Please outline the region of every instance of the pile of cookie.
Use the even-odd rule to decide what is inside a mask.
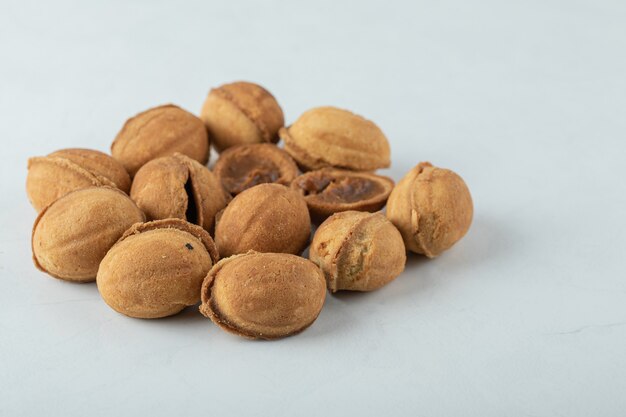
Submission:
[[[376,124],[349,111],[331,107],[314,108],[301,115],[291,126],[285,127],[283,111],[273,96],[259,85],[238,81],[211,90],[198,117],[174,105],[157,106],[128,119],[111,145],[111,155],[89,149],[66,149],[29,159],[26,189],[29,199],[39,213],[32,231],[33,260],[39,269],[56,278],[74,282],[95,282],[103,299],[113,309],[132,318],[159,318],[173,315],[201,301],[200,312],[224,330],[249,338],[275,339],[295,334],[312,325],[322,309],[327,291],[372,291],[389,283],[404,271],[407,250],[433,259],[463,237],[471,225],[473,210],[472,199],[464,181],[454,172],[423,162],[416,165],[398,183],[374,171],[391,166],[389,141]],[[220,154],[211,171],[207,166],[212,145]],[[308,259],[300,257],[309,245]],[[282,139],[283,149],[275,144]]]

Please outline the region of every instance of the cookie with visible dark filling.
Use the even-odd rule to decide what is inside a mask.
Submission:
[[[283,150],[272,144],[251,144],[249,145],[241,145],[229,148],[220,154],[220,156],[213,169],[214,174],[218,176],[226,190],[234,196],[249,188],[262,183],[276,183],[288,186],[298,173],[297,166],[291,157]]]
[[[133,200],[146,214],[148,220],[154,220],[170,218],[179,218],[201,226],[208,230],[212,230],[216,214],[226,206],[231,197],[223,188],[218,178],[207,168],[196,161],[182,154],[176,153],[170,156],[155,159],[147,163],[137,172],[132,185],[130,195]]]
[[[312,217],[315,221],[320,222],[336,212],[352,210],[374,212],[380,210],[385,204],[394,184],[393,180],[387,177],[365,172],[359,172],[330,168],[326,168],[301,174],[291,184],[291,188],[297,190],[303,194]]]

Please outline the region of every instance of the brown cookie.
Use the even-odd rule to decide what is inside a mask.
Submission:
[[[386,212],[388,217],[401,232],[407,249],[419,254],[423,254],[431,258],[435,257],[453,245],[465,235],[470,227],[473,215],[473,204],[469,190],[462,178],[452,171],[435,167],[426,161],[417,165],[402,178],[391,193],[388,200]]]
[[[310,110],[301,115],[289,128],[280,128],[279,135],[285,143],[285,149],[295,160],[303,170],[313,170],[325,167],[334,167],[362,171],[369,171],[390,166],[390,147],[387,139],[379,127],[372,122],[349,111],[331,107],[319,107]]]
[[[394,184],[393,179],[366,172],[360,172],[330,168],[324,168],[319,170],[307,172],[297,177],[291,184],[291,188],[300,192],[306,200],[311,216],[315,221],[320,222],[334,213],[351,210],[375,212],[381,209],[385,204]]]
[[[214,167],[213,171],[220,179],[226,190],[234,196],[249,188],[262,183],[276,183],[288,186],[298,173],[298,169],[292,158],[283,150],[272,144],[251,144],[231,147],[221,153]]]
[[[107,304],[115,310],[130,317],[141,318],[159,318],[176,314],[188,306],[196,304],[200,299],[200,289],[205,276],[218,258],[218,252],[209,234],[202,228],[179,219],[166,219],[133,225],[109,251],[102,261],[97,276],[97,284],[101,295]]]
[[[255,143],[278,142],[277,132],[284,124],[284,116],[282,110],[274,97],[264,88],[256,84],[248,82],[235,82],[215,88],[210,91],[201,111],[201,118],[209,131],[215,148],[220,152],[232,146]]]
[[[196,161],[181,154],[176,153],[170,156],[154,159],[140,168],[133,181],[130,196],[145,213],[149,220],[172,218],[179,218],[201,226],[210,231],[213,227],[216,214],[225,207],[232,197],[224,190],[218,178],[207,168]]]
[[[226,257],[236,254],[245,253],[250,250],[265,252],[300,254],[307,245],[310,234],[310,218],[306,203],[303,197],[297,192],[279,184],[261,184],[248,189],[237,195],[218,217],[215,233],[215,240],[221,256]]]
[[[223,259],[213,267],[204,281],[201,294],[202,302],[200,311],[222,329],[243,337],[259,339],[275,339],[293,335],[302,331],[311,325],[318,316],[324,303],[326,291],[323,275],[317,266],[305,259],[294,255],[286,254],[249,252]]]
[[[34,157],[29,159],[26,188],[29,199],[34,208],[39,211],[59,198],[68,193],[75,190],[95,186],[114,186],[128,194],[130,187],[130,177],[122,165],[112,157],[99,151],[86,149],[64,149],[52,153],[44,157]]]
[[[33,259],[36,267],[54,277],[69,281],[84,282],[94,281],[101,261],[107,252],[132,224],[145,221],[144,215],[130,198],[117,188],[107,187],[94,187],[80,189],[69,193],[54,202],[40,213],[33,227],[32,242]]]
[[[209,139],[205,126],[199,118],[175,105],[168,104],[149,109],[127,120],[122,129],[118,134],[111,146],[111,150],[113,157],[119,160],[133,178],[141,166],[154,159],[179,152],[203,164],[207,163],[209,156]]]
[[[326,278],[328,289],[333,292],[341,290],[370,291],[378,289],[395,279],[404,270],[406,261],[406,250],[400,233],[388,219],[381,213],[371,213],[355,211],[347,211],[335,214],[327,219],[317,230],[311,244],[309,258],[322,269]]]

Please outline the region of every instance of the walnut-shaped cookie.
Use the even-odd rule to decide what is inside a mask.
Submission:
[[[387,138],[376,124],[364,118],[349,111],[333,107],[319,107],[310,110],[301,115],[289,128],[280,128],[279,135],[285,144],[285,149],[295,160],[303,170],[312,170],[330,166],[360,171],[370,171],[390,166],[390,147]]]
[[[210,269],[218,259],[218,254],[210,235],[202,228],[179,219],[166,219],[144,223],[134,224],[109,251],[103,259],[97,274],[97,284],[100,294],[109,306],[120,313],[134,318],[158,318],[170,316],[178,313],[188,306],[196,304],[200,299],[200,290],[204,279]]]
[[[222,152],[213,168],[213,173],[219,177],[225,189],[234,196],[249,188],[262,183],[276,183],[288,186],[298,174],[298,169],[292,158],[283,150],[272,144],[251,144],[231,147]]]
[[[380,210],[385,204],[394,185],[393,179],[371,173],[343,170],[332,168],[324,168],[319,170],[310,171],[299,176],[291,183],[291,188],[300,192],[305,198],[312,218],[317,222],[321,222],[333,213],[350,210],[374,212]]]
[[[114,186],[128,194],[131,182],[129,175],[121,164],[112,157],[104,153],[94,150],[73,148],[56,151],[44,157],[34,157],[29,159],[26,188],[29,199],[34,208],[39,211],[57,199],[74,190],[95,186]]]
[[[254,143],[274,143],[278,141],[277,131],[284,125],[284,116],[281,108],[272,94],[262,87],[253,83],[240,81],[220,86],[210,91],[201,111],[201,118],[209,131],[214,146],[219,152],[232,146]]]
[[[132,224],[145,221],[144,215],[129,197],[117,188],[103,186],[80,189],[69,193],[55,201],[40,213],[33,227],[32,240],[33,259],[36,267],[54,277],[68,281],[79,282],[87,282],[94,281],[101,261],[107,252]]]
[[[318,267],[308,260],[294,255],[281,253],[259,253],[251,251],[247,253],[233,256],[222,260],[213,267],[204,281],[201,292],[202,304],[199,311],[222,329],[243,337],[257,339],[275,339],[294,335],[309,327],[317,318],[324,303],[326,292],[323,274]]]
[[[215,232],[215,238],[218,249],[222,257],[245,253],[249,251],[300,254],[305,248],[308,242],[310,234],[310,218],[306,203],[303,197],[297,192],[279,184],[261,184],[248,189],[237,195],[218,217]]]
[[[144,211],[149,220],[154,220],[172,218],[179,218],[201,226],[208,230],[212,230],[216,214],[226,206],[231,197],[223,188],[218,178],[207,168],[196,161],[181,154],[176,153],[170,156],[154,159],[143,166],[137,173],[132,184],[130,195],[140,209]]]
[[[401,235],[395,227],[383,214],[354,211],[347,211],[335,214],[327,219],[317,230],[311,244],[309,258],[323,270],[328,288],[332,293],[341,290],[368,291],[375,290],[394,280],[404,270],[406,261],[406,251]]]
[[[386,212],[387,216],[401,232],[407,249],[413,252],[432,258],[437,256],[460,240],[469,230],[473,216],[473,204],[470,192],[462,178],[451,170],[435,167],[426,161],[419,164],[406,174],[397,184],[389,197]]]
[[[151,160],[161,157],[171,155],[176,152],[181,153],[203,164],[208,163],[210,139],[203,123],[199,118],[187,111],[175,105],[169,104],[149,109],[127,120],[110,147],[113,157],[119,160],[133,178],[139,168]]]

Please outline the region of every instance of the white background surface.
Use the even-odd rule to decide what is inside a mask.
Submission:
[[[340,2],[319,0],[306,2],[139,2],[0,2],[0,140],[2,145],[0,221],[0,416],[130,415],[301,416],[623,416],[626,411],[626,220],[624,165],[626,130],[626,4],[622,1],[538,1]],[[210,87],[238,79],[256,80],[276,95],[290,124],[307,108],[328,104],[351,109],[377,122],[391,140],[393,168],[386,172],[397,180],[419,160],[454,169],[467,180],[475,201],[475,220],[467,238],[435,261],[411,255],[405,274],[377,293],[330,295],[317,322],[301,335],[276,342],[252,342],[224,333],[192,308],[173,318],[155,321],[132,320],[114,312],[101,301],[95,285],[73,285],[55,280],[35,270],[30,258],[30,231],[35,215],[24,192],[27,158],[65,147],[91,147],[105,151],[127,117],[154,105],[173,102],[197,113]]]

